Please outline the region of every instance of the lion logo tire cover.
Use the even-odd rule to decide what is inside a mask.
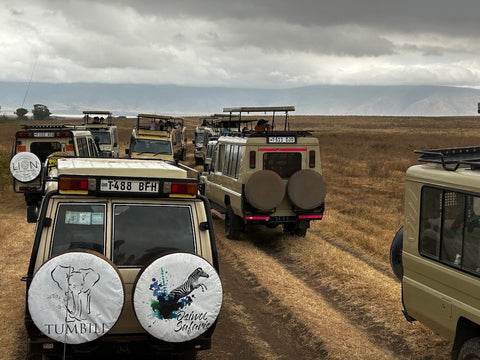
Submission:
[[[42,168],[40,159],[33,153],[27,152],[20,152],[13,156],[10,162],[10,171],[13,177],[17,180],[24,183],[30,182],[36,179],[40,174]]]
[[[79,344],[95,340],[106,334],[115,324],[119,317],[123,307],[125,298],[123,284],[120,274],[111,262],[98,253],[86,250],[66,252],[50,259],[42,265],[34,275],[28,291],[28,308],[35,325],[47,336],[57,341],[68,344]]]
[[[194,339],[203,333],[213,325],[220,311],[223,296],[221,281],[214,267],[200,256],[188,253],[171,253],[158,258],[148,265],[139,275],[134,286],[133,297],[134,311],[139,322],[148,333],[158,339],[169,342],[182,342]]]

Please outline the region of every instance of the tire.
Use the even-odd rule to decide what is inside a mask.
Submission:
[[[269,210],[273,209],[281,203],[285,195],[286,187],[285,183],[278,174],[270,170],[261,170],[252,174],[247,180],[245,184],[245,196],[248,202],[255,208],[261,210]]]
[[[28,290],[27,303],[30,314],[35,325],[47,336],[59,342],[69,344],[81,344],[96,340],[104,335],[113,327],[120,316],[125,302],[125,292],[121,275],[113,263],[101,254],[90,250],[72,250],[53,257],[44,263],[35,274]],[[82,330],[82,324],[90,324],[85,330],[77,331],[77,327]],[[67,325],[76,331],[67,331]],[[52,324],[55,324],[55,331],[52,330]],[[57,326],[61,331],[57,332]]]
[[[243,225],[242,218],[237,215],[233,212],[233,210],[230,205],[226,207],[225,220],[225,234],[228,239],[234,240],[238,240],[240,236],[240,234],[243,229]]]
[[[458,356],[458,360],[476,360],[480,359],[480,337],[475,337],[477,338],[472,338],[463,343],[463,345],[462,345]]]
[[[324,202],[326,195],[326,184],[321,174],[315,171],[308,169],[298,171],[291,176],[288,182],[287,193],[293,204],[299,208],[305,210],[311,210],[316,208]]]
[[[155,338],[170,343],[181,343],[193,340],[201,335],[214,325],[221,309],[223,294],[220,278],[215,268],[205,259],[193,253],[171,252],[160,256],[147,265],[138,275],[132,290],[133,294],[132,298],[134,313],[139,323],[145,331]],[[191,351],[187,351],[186,354],[192,355]]]
[[[402,225],[395,235],[390,248],[390,262],[392,270],[395,275],[400,282],[403,278],[403,265],[402,261],[403,241],[403,227]]]

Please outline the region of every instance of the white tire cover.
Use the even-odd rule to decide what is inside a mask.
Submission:
[[[220,279],[214,267],[200,256],[188,253],[171,253],[158,258],[151,263],[140,273],[134,286],[133,295],[133,305],[137,319],[144,329],[152,336],[163,341],[176,343],[188,341],[196,338],[213,325],[221,309],[223,293]]]
[[[292,203],[301,209],[310,210],[320,206],[324,200],[326,195],[326,184],[321,174],[311,169],[304,169],[296,172],[290,177],[287,188],[287,193]]]
[[[37,178],[40,175],[42,167],[40,159],[34,154],[30,152],[20,152],[13,156],[10,162],[10,171],[13,177],[17,180],[24,183],[30,182]]]
[[[104,335],[114,326],[120,315],[124,304],[124,289],[122,280],[118,271],[112,263],[101,255],[93,251],[86,250],[67,252],[52,258],[43,264],[34,275],[28,291],[28,308],[35,325],[47,336],[57,341],[68,344],[79,344],[92,341]]]
[[[254,173],[248,178],[245,184],[245,197],[251,205],[260,210],[271,210],[280,204],[285,195],[286,185],[279,175],[273,171],[269,170],[262,170]]]

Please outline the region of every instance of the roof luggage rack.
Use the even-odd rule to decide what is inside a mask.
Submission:
[[[443,169],[449,171],[456,171],[461,164],[470,165],[474,169],[480,169],[480,145],[475,147],[454,148],[444,149],[420,150],[413,151],[416,153],[422,154],[417,161],[442,164]]]
[[[85,127],[82,125],[67,124],[59,125],[52,124],[42,125],[32,125],[24,124],[20,127],[24,130],[39,130],[46,129],[44,130],[55,129],[70,129],[75,130],[79,129],[81,130],[85,130]]]

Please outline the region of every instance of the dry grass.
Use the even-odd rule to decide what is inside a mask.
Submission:
[[[292,129],[313,129],[321,144],[323,172],[328,188],[325,219],[313,225],[305,241],[279,236],[276,250],[302,265],[305,272],[324,286],[341,295],[337,300],[354,309],[358,308],[370,318],[388,328],[393,338],[402,337],[418,358],[435,358],[437,350],[444,354],[448,346],[421,325],[409,325],[400,314],[400,292],[398,283],[368,266],[357,258],[326,243],[321,237],[327,236],[334,239],[345,247],[383,266],[388,266],[388,252],[391,240],[403,221],[404,172],[409,166],[418,162],[413,149],[477,145],[477,118],[444,118],[292,116]],[[23,327],[24,296],[25,286],[18,280],[25,274],[33,238],[34,226],[25,222],[25,208],[22,196],[13,193],[7,167],[15,131],[19,129],[19,122],[13,121],[0,124],[0,202],[2,215],[0,219],[0,250],[3,257],[0,263],[0,312],[3,318],[0,340],[4,348],[1,358],[16,359],[24,358],[25,333]],[[360,352],[372,351],[380,358],[393,356],[389,350],[364,341],[360,335],[358,343],[351,340],[359,330],[351,326],[345,317],[332,309],[324,299],[289,274],[282,266],[271,259],[261,258],[255,264],[266,263],[261,284],[273,293],[283,293],[289,282],[296,281],[303,297],[314,299],[322,307],[305,308],[304,303],[294,304],[299,295],[287,293],[283,301],[302,317],[307,313],[318,322],[310,330],[321,339],[330,343],[328,350],[332,358],[341,357],[345,350],[355,357],[362,357]],[[127,145],[135,120],[118,121],[122,155]],[[188,118],[186,122],[189,135],[189,157],[191,160],[191,141],[198,118]],[[260,255],[240,243],[235,243],[239,253],[254,259]],[[339,326],[332,333],[332,327],[322,325],[327,318],[317,318],[318,313],[323,313]],[[348,343],[342,343],[344,333],[353,335]],[[269,358],[270,349],[265,345],[263,358]]]

